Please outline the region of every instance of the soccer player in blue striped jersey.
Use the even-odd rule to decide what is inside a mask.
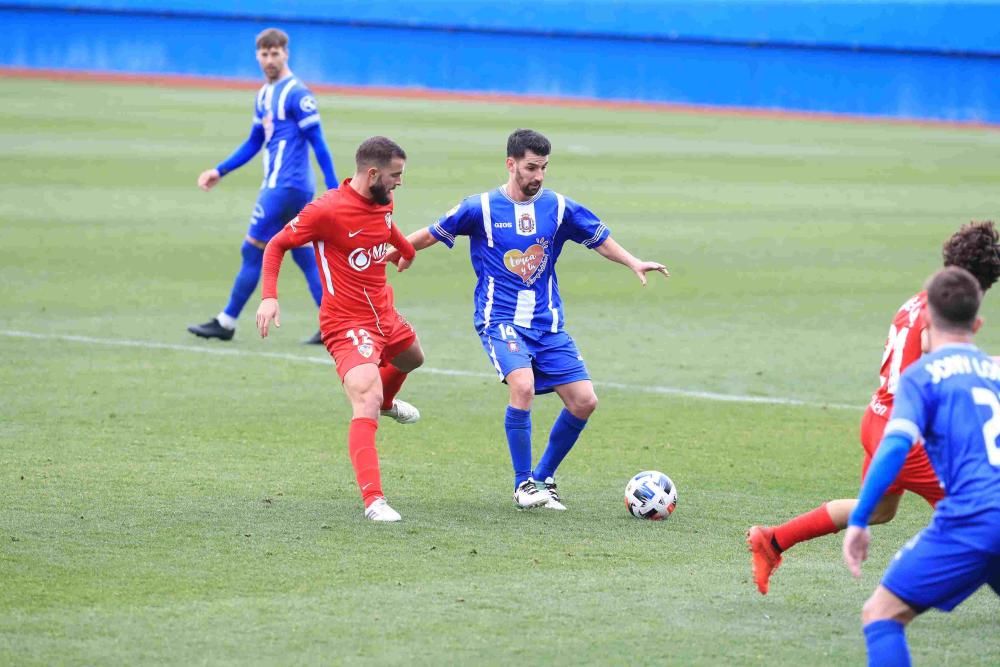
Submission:
[[[205,171],[198,178],[199,187],[208,192],[228,173],[242,166],[264,148],[263,159],[264,174],[259,194],[241,250],[242,262],[226,306],[216,317],[205,323],[188,327],[188,331],[202,338],[232,339],[239,314],[255,290],[260,278],[263,254],[266,243],[314,197],[315,181],[309,159],[310,144],[323,174],[327,189],[336,188],[338,184],[332,159],[323,137],[316,99],[305,85],[294,76],[288,65],[288,36],[281,30],[269,27],[256,37],[257,60],[267,81],[258,92],[255,99],[253,122],[248,139],[230,156],[216,167]],[[312,296],[318,307],[323,295],[313,248],[304,247],[292,250],[292,256],[306,278]],[[321,344],[318,332],[307,343]]]
[[[927,287],[927,306],[924,313],[931,351],[904,371],[899,381],[894,408],[850,519],[843,545],[844,559],[854,576],[860,576],[860,565],[867,557],[870,537],[867,526],[872,512],[901,469],[912,446],[923,439],[926,452],[944,488],[946,496],[936,506],[930,524],[899,551],[861,613],[870,665],[888,666],[911,665],[904,626],[930,607],[949,612],[985,584],[1000,596],[1000,382],[1000,365],[973,345],[974,334],[982,324],[977,315],[983,293],[977,279],[962,267],[947,267],[933,276]]]
[[[648,271],[670,275],[662,264],[637,259],[611,238],[609,230],[594,213],[574,200],[542,187],[551,151],[550,141],[537,132],[521,128],[508,137],[506,166],[509,174],[507,183],[490,191],[468,197],[428,228],[420,230],[407,237],[418,251],[440,241],[452,248],[458,236],[469,236],[471,261],[476,276],[474,325],[491,365],[510,390],[504,423],[514,474],[514,502],[521,508],[541,506],[564,510],[555,482],[555,471],[577,440],[598,403],[584,360],[565,328],[565,317],[555,266],[566,242],[573,241],[631,269],[645,286]],[[555,392],[565,405],[551,429],[547,446],[536,466],[532,469],[531,412],[534,395]]]

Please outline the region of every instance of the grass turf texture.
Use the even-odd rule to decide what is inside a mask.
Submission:
[[[228,294],[261,171],[255,160],[207,195],[193,187],[196,174],[228,154],[249,128],[250,93],[0,80],[0,151],[7,166],[0,187],[0,309],[0,463],[4,492],[0,523],[0,664],[507,663],[610,664],[645,656],[669,664],[856,664],[864,660],[858,610],[893,553],[930,515],[922,501],[907,498],[895,523],[875,531],[873,554],[859,583],[841,566],[836,536],[794,548],[763,599],[753,588],[742,534],[750,523],[779,521],[828,499],[857,492],[859,410],[871,392],[890,315],[938,265],[940,242],[968,218],[998,218],[994,179],[1000,168],[1000,132],[479,104],[320,97],[325,129],[341,178],[350,175],[354,146],[376,132],[396,138],[411,155],[395,218],[406,232],[430,222],[460,199],[502,182],[504,138],[516,126],[548,133],[555,146],[547,185],[589,205],[635,255],[666,262],[674,276],[641,289],[628,271],[578,247],[568,247],[559,264],[568,322],[595,379],[634,387],[599,386],[601,405],[559,476],[568,513],[515,512],[501,418],[506,392],[494,382],[470,323],[472,276],[464,246],[422,252],[411,272],[391,277],[401,309],[419,330],[430,370],[460,370],[482,375],[415,372],[401,395],[422,408],[423,422],[410,428],[384,422],[379,431],[384,487],[405,522],[389,526],[365,523],[346,451],[347,406],[331,368],[259,353],[322,359],[325,353],[298,343],[315,330],[315,314],[296,266],[287,261],[281,280],[283,327],[264,343],[252,333],[252,301],[232,344],[196,341],[183,328],[219,312]],[[909,637],[916,661],[957,665],[996,664],[998,599],[982,591],[949,616],[931,612],[912,624]],[[651,467],[668,473],[680,487],[679,509],[668,523],[640,522],[626,515],[620,493],[631,474]],[[806,400],[812,407],[730,403],[639,391],[650,386]],[[15,331],[173,344],[206,350],[146,348],[10,336]],[[533,411],[537,459],[558,404],[545,396]],[[986,301],[982,346],[1000,351],[995,294]]]

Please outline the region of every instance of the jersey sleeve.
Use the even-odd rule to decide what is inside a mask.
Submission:
[[[300,129],[304,130],[320,122],[320,116],[317,101],[309,89],[298,84],[291,92],[286,101],[286,115],[297,123]]]
[[[560,231],[564,230],[567,238],[588,248],[595,248],[601,245],[610,235],[610,231],[593,212],[582,205],[568,198],[565,198],[565,207]]]
[[[884,432],[885,437],[891,434],[903,435],[912,443],[922,440],[928,423],[926,392],[928,388],[919,380],[927,374],[917,366],[903,373],[898,386],[892,413]]]
[[[454,247],[456,237],[460,235],[471,235],[482,222],[482,210],[479,204],[479,197],[468,197],[446,213],[434,224],[428,228],[429,233],[450,248]]]
[[[324,236],[324,231],[330,228],[334,222],[331,208],[328,203],[320,199],[307,204],[298,215],[289,222],[285,228],[289,240],[293,243],[293,247],[301,246],[316,240],[322,240]]]

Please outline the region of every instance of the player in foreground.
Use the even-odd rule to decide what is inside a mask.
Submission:
[[[863,607],[862,620],[870,665],[897,666],[911,665],[904,627],[919,614],[932,607],[949,612],[986,583],[1000,596],[1000,373],[997,363],[973,345],[974,334],[982,324],[977,315],[983,293],[976,278],[962,268],[950,267],[936,273],[928,283],[926,317],[930,352],[902,374],[895,403],[883,440],[871,464],[844,537],[843,556],[854,577],[859,577],[861,564],[867,558],[870,539],[868,520],[903,466],[910,450],[920,440],[947,491],[934,510],[930,524],[897,553],[878,587]]]
[[[550,141],[537,132],[521,128],[508,137],[506,165],[509,175],[507,183],[486,193],[469,196],[430,227],[414,232],[408,237],[417,251],[442,241],[451,249],[458,235],[469,235],[472,265],[478,279],[474,294],[476,330],[493,367],[510,389],[504,424],[514,472],[514,502],[522,509],[540,506],[564,511],[555,481],[555,472],[580,435],[598,402],[588,372],[572,338],[564,330],[565,317],[554,267],[566,241],[573,241],[631,269],[645,286],[647,273],[653,271],[669,275],[663,264],[638,260],[613,240],[607,227],[588,209],[563,195],[542,188],[551,149]],[[551,429],[548,445],[536,467],[532,471],[531,410],[534,395],[555,391],[565,405]]]
[[[925,329],[920,313],[926,302],[926,292],[922,291],[905,302],[897,313],[890,327],[880,370],[880,386],[873,395],[861,421],[861,441],[864,451],[862,474],[866,472],[880,442],[891,411],[901,372],[918,359],[926,348]],[[848,518],[856,505],[857,499],[839,499],[827,502],[778,526],[754,526],[748,531],[747,542],[752,555],[752,573],[758,589],[762,594],[768,593],[770,576],[782,561],[782,553],[797,543],[840,531],[847,526]],[[943,244],[943,265],[961,267],[975,276],[982,290],[986,292],[1000,277],[1000,245],[997,231],[991,221],[966,224]],[[888,523],[895,515],[903,492],[908,490],[921,496],[933,507],[945,494],[922,446],[918,443],[911,451],[897,478],[875,508],[869,520],[871,524]]]
[[[208,192],[228,173],[242,166],[264,147],[264,175],[259,194],[241,250],[242,264],[235,280],[228,304],[217,316],[205,323],[189,326],[188,331],[202,338],[233,339],[238,316],[256,288],[260,277],[263,252],[268,241],[313,198],[315,187],[307,143],[312,146],[328,188],[337,188],[337,180],[331,156],[324,140],[316,101],[310,92],[292,73],[288,66],[288,36],[278,29],[268,28],[256,37],[257,59],[267,81],[257,94],[254,109],[254,118],[249,137],[231,156],[214,168],[201,172],[197,186]],[[313,251],[309,248],[294,248],[291,255],[303,272],[314,300],[319,306],[322,291]],[[321,343],[318,333],[306,342]]]
[[[408,374],[423,363],[423,353],[412,326],[395,309],[392,291],[386,280],[386,258],[391,246],[399,250],[398,271],[408,268],[415,251],[392,220],[393,203],[392,190],[402,183],[406,154],[398,144],[384,137],[371,137],[357,148],[355,174],[337,189],[331,190],[309,205],[268,243],[263,260],[263,298],[257,312],[257,326],[261,336],[266,338],[271,323],[280,328],[280,313],[277,297],[277,280],[284,253],[311,242],[322,268],[325,289],[320,309],[320,332],[333,361],[353,410],[348,435],[350,457],[365,506],[365,517],[375,521],[398,521],[401,516],[386,503],[381,484],[379,462],[375,443],[380,413],[406,425],[419,420],[419,412],[411,405],[395,398]]]

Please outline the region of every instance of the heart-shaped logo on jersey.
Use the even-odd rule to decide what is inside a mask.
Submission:
[[[504,255],[504,263],[507,269],[521,277],[525,284],[529,285],[534,282],[541,268],[545,265],[547,258],[544,247],[537,243],[522,251],[515,249],[508,250]]]

